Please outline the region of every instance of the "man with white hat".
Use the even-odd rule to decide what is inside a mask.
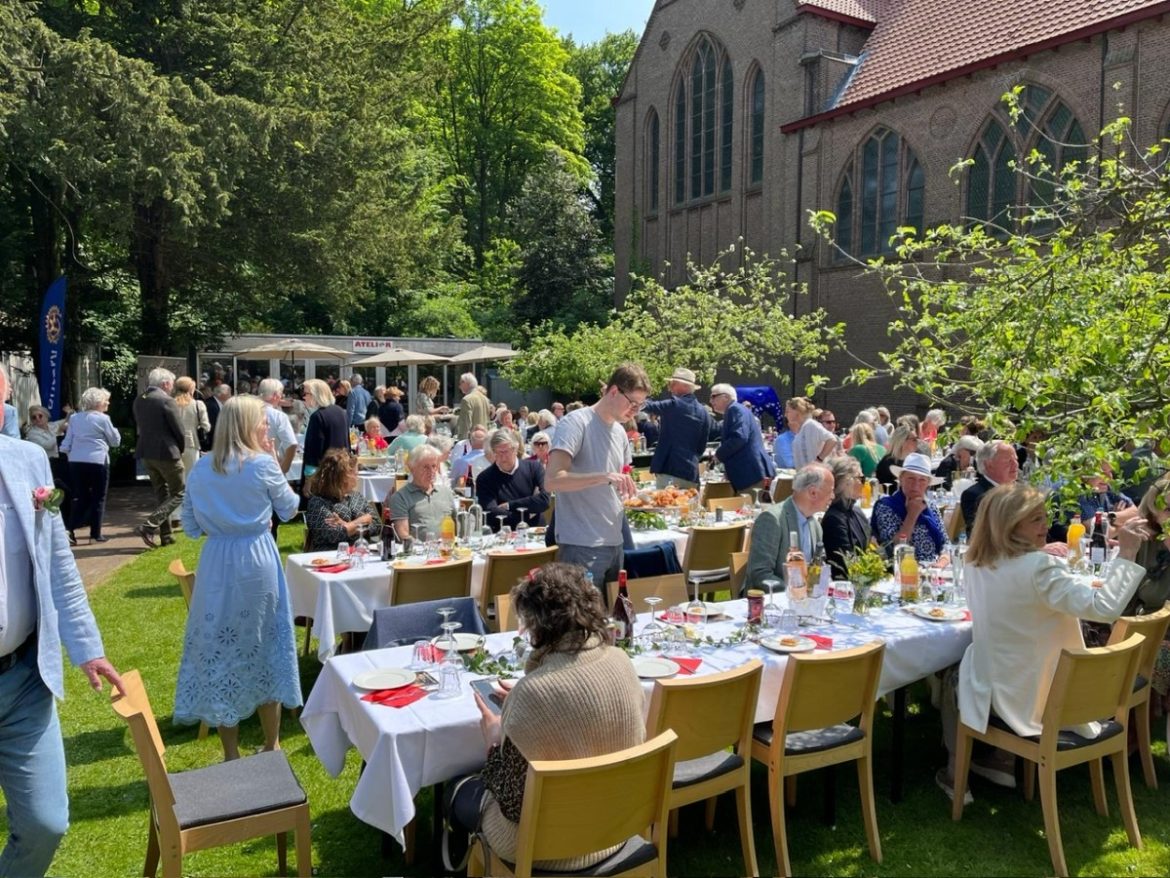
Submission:
[[[894,494],[880,498],[874,506],[871,520],[873,535],[891,556],[896,544],[907,543],[913,546],[918,561],[932,561],[938,557],[947,541],[945,528],[937,512],[927,503],[926,492],[930,487],[942,484],[943,478],[932,475],[931,460],[923,454],[911,453],[904,460],[902,466],[891,466],[891,472],[898,480],[899,488]]]
[[[695,372],[685,368],[676,368],[668,381],[668,389],[671,395],[669,399],[646,402],[642,412],[659,417],[660,438],[655,448],[649,469],[656,477],[657,487],[663,488],[672,480],[678,487],[698,487],[698,459],[705,449],[712,422],[711,413],[696,399],[694,392],[701,386],[695,382]]]

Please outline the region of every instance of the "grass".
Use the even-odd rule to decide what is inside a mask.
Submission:
[[[888,716],[878,723],[874,765],[884,862],[876,865],[867,855],[853,771],[838,769],[836,826],[823,823],[824,774],[802,777],[798,805],[788,816],[790,858],[797,875],[1048,875],[1051,871],[1039,802],[1025,803],[1020,793],[997,788],[973,777],[974,805],[968,806],[960,824],[950,822],[948,801],[932,782],[942,758],[938,717],[922,690],[912,692],[907,724],[905,798],[896,806],[889,801]],[[50,873],[63,876],[140,875],[146,846],[148,799],[144,777],[125,728],[108,706],[108,696],[91,693],[79,671],[68,674],[68,698],[60,707],[68,763],[72,821]],[[196,741],[196,727],[173,727],[170,716],[186,611],[179,590],[165,569],[174,557],[182,557],[189,567],[197,562],[198,544],[181,538],[175,547],[140,555],[90,596],[109,654],[119,669],[141,669],[166,743],[168,768],[174,772],[209,764],[222,758],[217,737]],[[1136,772],[1132,786],[1145,849],[1130,849],[1119,818],[1111,778],[1107,778],[1111,815],[1100,818],[1093,809],[1086,767],[1060,772],[1059,793],[1064,846],[1073,875],[1170,875],[1170,809],[1164,789],[1170,782],[1165,741],[1155,744],[1162,791],[1149,791]],[[383,858],[380,833],[353,817],[347,803],[356,783],[360,759],[352,750],[343,774],[333,779],[324,772],[297,721],[286,714],[282,731],[283,746],[310,799],[313,816],[313,854],[317,875],[432,875],[437,869],[428,860],[430,835],[427,816],[419,828],[419,864],[408,868],[396,846]],[[668,846],[671,875],[734,875],[742,872],[733,802],[721,800],[714,834],[704,830],[700,806],[683,810],[679,837]],[[191,854],[183,860],[187,875],[272,875],[276,868],[274,840],[266,837],[242,845]],[[755,766],[753,808],[757,854],[763,875],[774,871],[765,771]],[[255,717],[242,723],[241,744],[246,753],[263,742]],[[301,527],[285,526],[279,531],[282,553],[300,546]],[[301,662],[302,686],[307,697],[320,667],[315,657]],[[420,795],[419,814],[430,815],[429,792]],[[0,831],[8,831],[0,814]]]

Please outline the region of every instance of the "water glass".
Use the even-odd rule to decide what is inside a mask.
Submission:
[[[414,645],[412,655],[412,659],[408,667],[411,670],[421,671],[427,669],[431,666],[433,657],[432,647],[429,641],[425,639],[419,639]]]
[[[764,627],[769,628],[779,629],[783,623],[786,616],[791,616],[793,630],[795,630],[797,619],[795,612],[791,610],[782,610],[778,604],[769,602],[764,605],[763,612],[763,623]]]
[[[434,696],[439,699],[449,699],[459,697],[461,693],[460,671],[461,663],[457,653],[450,653],[440,664],[439,671],[439,687]],[[449,656],[453,654],[457,661],[450,660]]]
[[[854,595],[853,583],[846,581],[833,581],[831,585],[830,594],[830,600],[834,607],[835,612],[853,613]]]
[[[336,554],[336,558],[338,562],[348,561],[350,557],[349,552],[349,542],[343,541],[338,543]]]
[[[798,617],[794,610],[789,609],[783,611],[780,615],[777,626],[776,626],[782,635],[794,634],[798,629]]]

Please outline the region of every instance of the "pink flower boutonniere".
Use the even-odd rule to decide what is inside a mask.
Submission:
[[[33,490],[33,497],[34,509],[38,511],[45,509],[54,514],[59,514],[61,505],[64,499],[64,492],[52,486],[41,486]]]

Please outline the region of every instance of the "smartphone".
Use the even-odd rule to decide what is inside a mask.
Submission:
[[[479,694],[483,700],[494,713],[498,714],[502,711],[503,703],[503,697],[494,689],[495,679],[478,679],[471,682],[472,689]]]

